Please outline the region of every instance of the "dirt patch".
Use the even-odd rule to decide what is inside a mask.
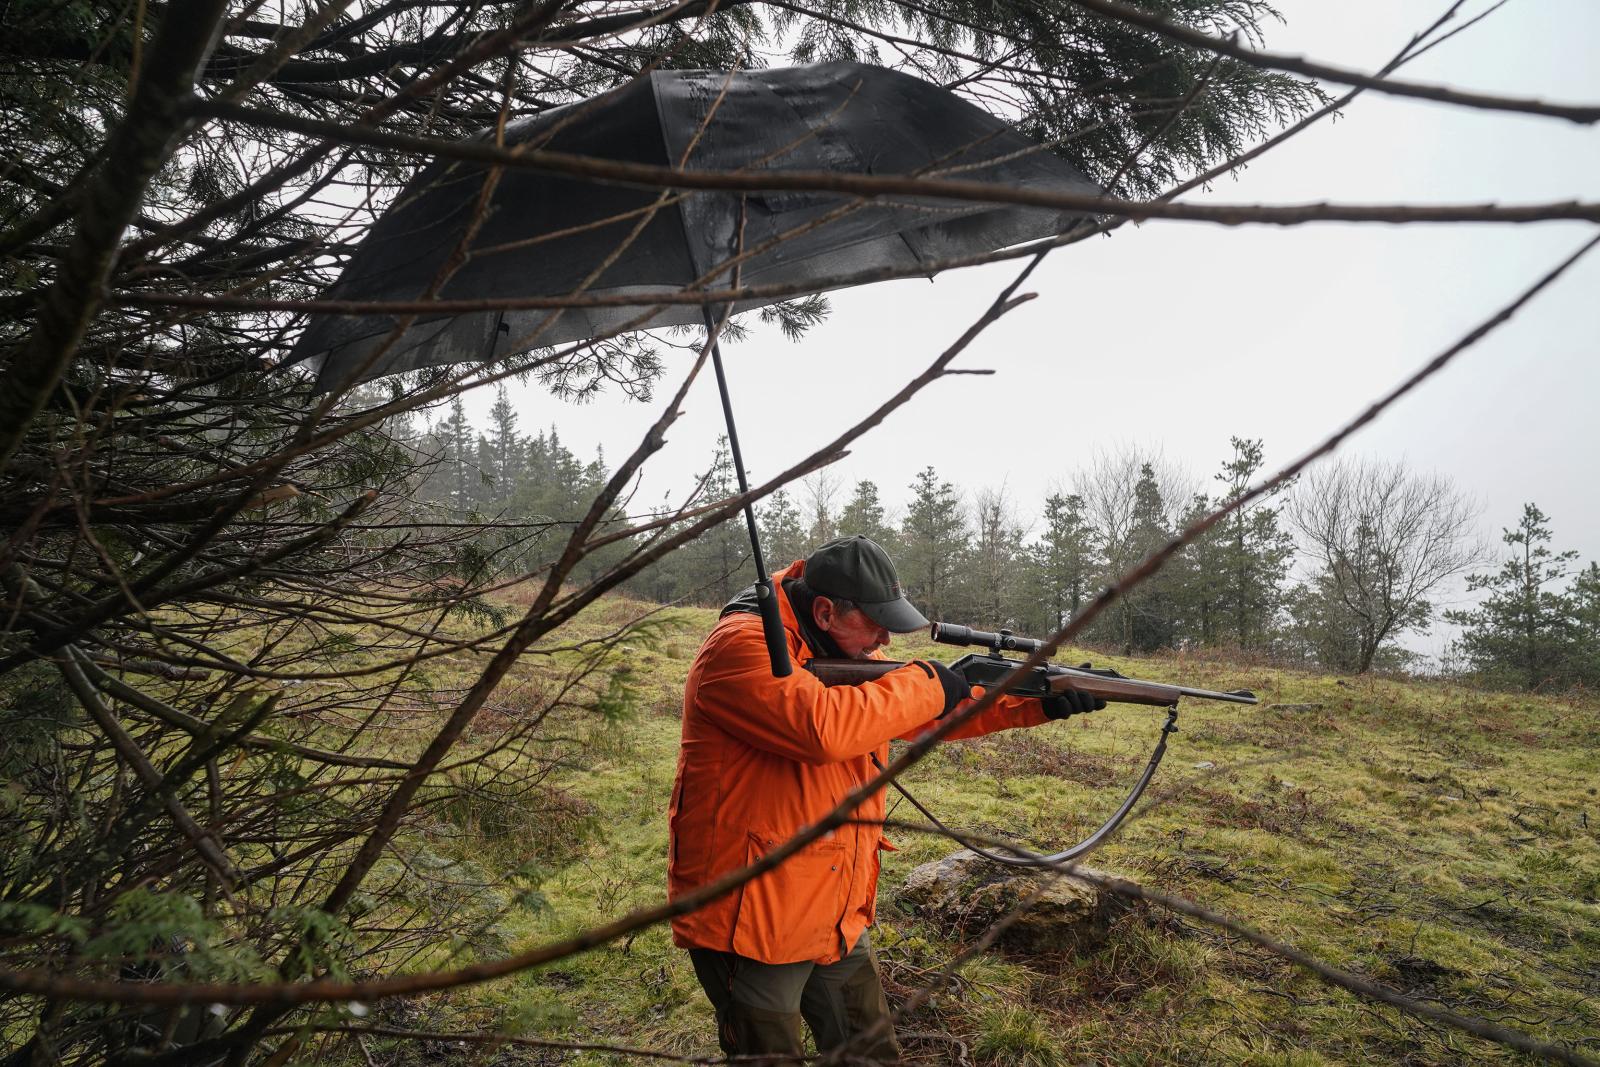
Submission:
[[[1190,788],[1184,799],[1203,808],[1205,820],[1211,826],[1241,829],[1257,829],[1276,834],[1303,837],[1313,828],[1320,830],[1341,824],[1332,814],[1333,804],[1308,790],[1279,782],[1270,782],[1254,796],[1244,796],[1229,791],[1195,786]]]
[[[1058,778],[1093,787],[1101,787],[1128,781],[1131,761],[1093,754],[1070,746],[1060,745],[1042,737],[1035,731],[1010,731],[968,743],[968,751],[975,756],[980,769],[1001,778],[1020,776],[1041,776]]]
[[[1407,954],[1387,960],[1387,967],[1397,988],[1410,994],[1433,994],[1442,986],[1461,976],[1462,972],[1425,957]]]

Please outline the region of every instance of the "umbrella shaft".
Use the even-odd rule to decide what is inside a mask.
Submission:
[[[732,462],[741,496],[748,495],[749,488],[730,399],[724,367],[720,354],[720,346],[715,338],[716,327],[710,308],[705,308],[703,312],[711,343],[711,355],[726,425]],[[746,500],[744,509],[758,582],[767,579],[767,572],[759,541],[757,526],[752,503]]]
[[[744,510],[757,576],[756,588],[757,600],[772,673],[779,679],[792,673],[786,636],[773,584],[768,576],[760,546],[757,526],[752,503],[746,499]],[[748,496],[749,489],[738,438],[719,346],[716,340],[716,328],[710,308],[705,306],[703,313],[711,346],[711,354],[727,428],[731,456],[741,496]]]

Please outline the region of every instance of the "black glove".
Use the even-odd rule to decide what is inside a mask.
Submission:
[[[944,689],[945,700],[944,707],[937,718],[942,718],[962,702],[971,698],[972,688],[963,677],[939,661],[925,661]]]
[[[1106,705],[1106,701],[1075,690],[1068,689],[1048,697],[1040,698],[1045,716],[1051,720],[1064,719],[1072,715],[1103,709]]]

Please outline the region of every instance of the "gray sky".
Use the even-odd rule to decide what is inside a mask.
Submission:
[[[1270,467],[1301,452],[1510,299],[1585,240],[1593,228],[1580,224],[1412,227],[1330,224],[1283,229],[1153,221],[1055,253],[1026,286],[1040,297],[987,331],[957,364],[999,372],[940,381],[864,439],[837,469],[847,484],[868,476],[896,506],[923,465],[969,490],[1006,483],[1029,518],[1051,486],[1064,483],[1098,446],[1146,445],[1205,479],[1228,453],[1229,435],[1264,438]],[[1445,473],[1481,502],[1484,535],[1494,537],[1533,500],[1550,516],[1558,545],[1600,559],[1600,495],[1595,488],[1600,442],[1600,300],[1600,254],[1596,252],[1500,330],[1347,444],[1346,453],[1405,459],[1415,468]],[[1335,121],[1325,120],[1198,198],[1229,202],[1520,202],[1600,197],[1600,131],[1554,120],[1473,112],[1367,93]],[[833,316],[795,345],[769,329],[725,350],[747,465],[756,479],[782,470],[878,404],[969,325],[1016,269],[1003,263],[926,281],[891,282],[832,295]],[[1402,77],[1482,91],[1569,101],[1600,102],[1600,4],[1593,0],[1513,0],[1486,21],[1404,68]],[[1286,24],[1268,28],[1267,48],[1373,70],[1444,9],[1444,0],[1280,0]],[[582,457],[601,444],[612,458],[633,447],[655,410],[613,397],[575,408],[529,387],[516,387],[524,431],[552,424]],[[696,388],[637,500],[682,493],[693,470],[703,469],[722,422],[709,371]],[[467,398],[480,424],[491,396]],[[672,365],[660,391],[668,392],[682,366]],[[856,395],[840,399],[839,382],[854,383]]]

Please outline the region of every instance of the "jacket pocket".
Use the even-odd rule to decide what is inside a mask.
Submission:
[[[677,869],[679,862],[679,852],[681,841],[681,829],[679,821],[682,810],[683,797],[685,785],[684,776],[680,773],[669,807],[669,836],[671,843],[669,862],[669,869]]]
[[[739,955],[773,964],[813,960],[837,954],[838,925],[842,917],[849,877],[845,844],[839,840],[815,841],[743,887],[731,948]],[[750,832],[747,839],[746,863],[758,862],[787,838],[784,834]]]

